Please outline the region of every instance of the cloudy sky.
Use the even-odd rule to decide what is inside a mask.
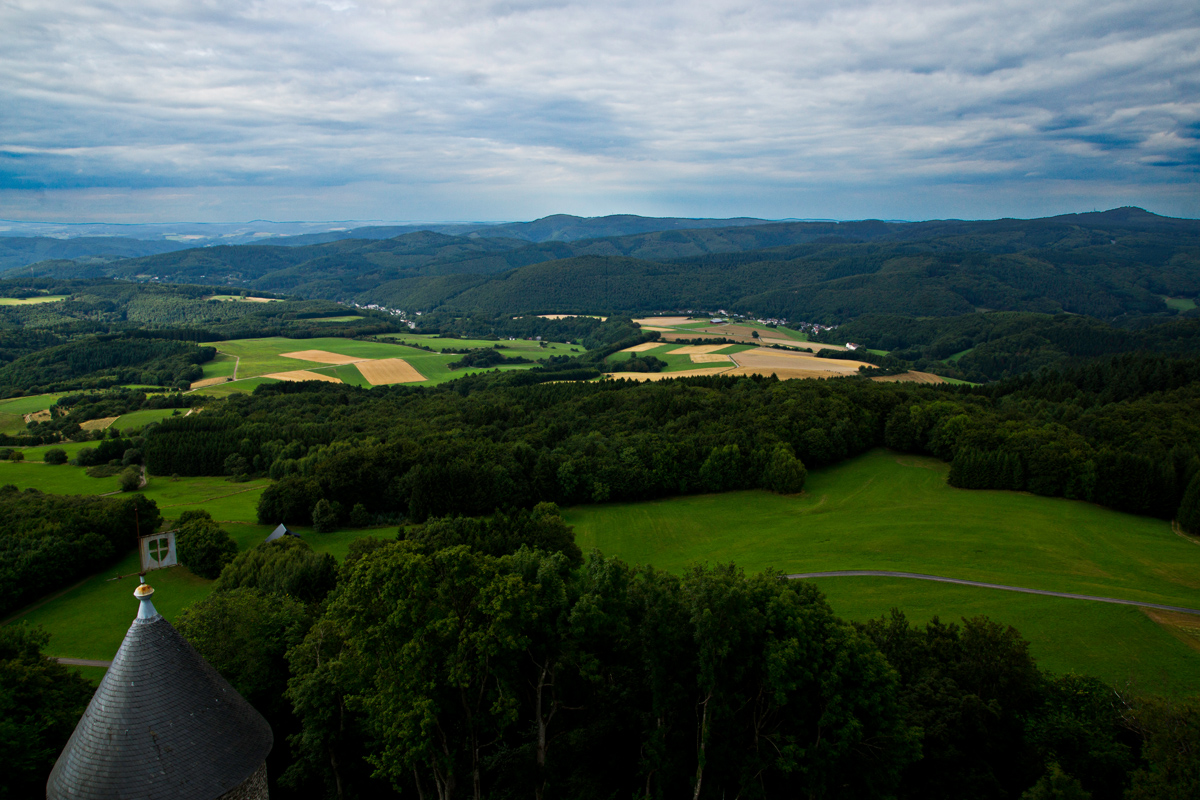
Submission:
[[[620,0],[476,2],[453,0],[0,0],[0,218],[31,220],[226,221],[254,219],[515,220],[555,213],[906,219],[1040,215],[1135,204],[1173,216],[1200,217],[1200,10],[1182,0],[919,0],[757,0]]]

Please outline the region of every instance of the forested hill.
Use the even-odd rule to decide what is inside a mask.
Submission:
[[[1033,220],[886,222],[802,222],[659,231],[625,236],[527,244],[509,230],[510,238],[419,232],[384,240],[346,240],[302,247],[250,246],[194,249],[116,262],[101,267],[105,275],[122,278],[217,283],[308,297],[375,303],[412,310],[523,312],[644,312],[720,308],[797,320],[838,323],[869,313],[948,317],[984,309],[1052,313],[1063,311],[1111,319],[1126,315],[1175,314],[1163,298],[1193,298],[1200,294],[1200,221],[1159,217],[1139,209],[1118,210]],[[67,261],[34,266],[33,272],[62,276],[75,268]],[[507,232],[497,225],[488,234]]]

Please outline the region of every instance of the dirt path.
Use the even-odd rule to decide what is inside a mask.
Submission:
[[[790,579],[802,579],[828,577],[855,577],[860,576],[902,578],[923,580],[1055,597],[1084,600],[1162,610],[1189,614],[1200,615],[1200,609],[1196,609],[1122,599],[1042,590],[951,578],[917,573],[867,570],[853,570],[851,571],[839,571],[789,574],[784,576]]]

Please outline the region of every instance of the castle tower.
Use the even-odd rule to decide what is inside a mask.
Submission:
[[[140,601],[139,611],[112,664],[50,774],[46,790],[46,800],[264,800],[268,797],[265,759],[273,744],[273,735],[268,722],[237,693],[155,609],[151,601],[154,590],[143,582],[133,593]]]

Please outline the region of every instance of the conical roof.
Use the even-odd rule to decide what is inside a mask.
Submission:
[[[113,662],[52,771],[47,784],[47,800],[213,800],[244,782],[263,763],[274,742],[268,722],[236,692],[149,603],[150,587],[141,586],[138,596],[142,598],[141,612],[129,630]]]

